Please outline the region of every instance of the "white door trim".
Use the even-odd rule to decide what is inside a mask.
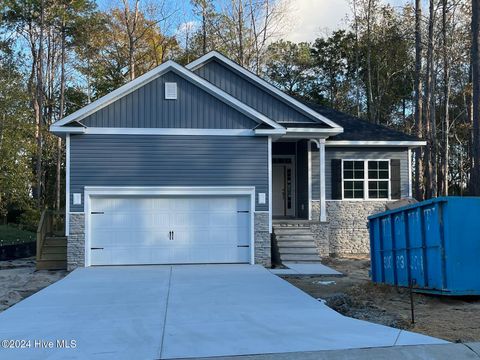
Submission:
[[[146,195],[159,196],[163,195],[167,196],[184,195],[243,195],[250,196],[250,219],[251,223],[250,230],[250,264],[254,264],[255,253],[254,244],[254,223],[255,201],[255,187],[121,187],[94,187],[86,186],[84,189],[85,215],[85,267],[91,266],[91,259],[90,255],[91,241],[90,217],[91,197],[101,195],[121,195],[125,196]]]

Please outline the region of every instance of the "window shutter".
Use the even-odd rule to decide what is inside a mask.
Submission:
[[[341,185],[342,179],[342,160],[340,159],[332,159],[331,162],[331,177],[332,199],[335,200],[341,200],[342,198],[342,183]]]
[[[400,164],[400,160],[398,159],[392,159],[390,162],[390,167],[391,189],[391,198],[394,199],[400,199],[401,197],[401,183]]]

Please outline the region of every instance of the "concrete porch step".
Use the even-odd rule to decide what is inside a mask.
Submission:
[[[310,241],[314,241],[314,237],[313,237],[312,233],[308,234],[293,234],[283,235],[285,234],[277,235],[278,234],[275,235],[277,240],[280,241],[284,240],[286,241],[293,240],[297,240],[297,241],[301,240]]]
[[[293,248],[289,247],[287,248],[283,247],[285,248],[279,248],[280,256],[281,254],[282,260],[285,256],[292,255],[314,255],[318,258],[317,248]]]
[[[311,241],[307,241],[299,240],[300,241],[292,240],[280,240],[282,241],[277,241],[277,244],[279,248],[284,247],[312,247],[316,248],[316,244],[315,243]]]
[[[320,262],[320,258],[316,253],[315,255],[311,254],[303,255],[305,254],[286,254],[281,256],[282,263],[283,262],[310,262],[314,261],[316,262]]]

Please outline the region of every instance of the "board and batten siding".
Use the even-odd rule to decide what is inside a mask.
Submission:
[[[331,159],[396,159],[400,160],[400,181],[401,197],[407,197],[409,193],[408,154],[408,149],[404,148],[391,148],[387,149],[383,148],[351,148],[329,147],[327,145],[325,156],[326,160],[325,169],[326,200],[332,200],[331,169]],[[319,200],[319,153],[316,145],[312,144],[311,162],[312,178],[312,200]]]
[[[251,129],[259,125],[258,123],[187,80],[175,72],[170,71],[144,85],[138,89],[95,112],[81,121],[87,127],[151,128],[167,128],[230,129]],[[177,99],[165,100],[165,82],[175,82],[177,86]]]
[[[167,136],[145,135],[90,135],[72,135],[70,142],[70,212],[84,212],[83,186],[256,186],[256,211],[268,211],[268,137],[222,136]],[[73,205],[73,193],[82,193],[82,205]],[[266,193],[266,204],[258,204],[258,193]]]
[[[316,122],[309,116],[302,113],[287,103],[250,80],[236,71],[215,60],[211,60],[193,71],[198,75],[244,103],[277,122],[299,122],[303,123],[308,122]]]

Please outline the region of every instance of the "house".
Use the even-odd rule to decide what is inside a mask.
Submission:
[[[220,263],[258,263],[269,266],[271,262],[271,236],[274,219],[309,222],[320,254],[369,252],[366,216],[383,209],[386,202],[412,195],[410,150],[425,144],[417,138],[322,107],[299,102],[217,52],[211,52],[184,67],[172,61],[165,63],[52,125],[50,131],[66,140],[66,233],[68,240],[68,269],[80,266],[122,264]]]

